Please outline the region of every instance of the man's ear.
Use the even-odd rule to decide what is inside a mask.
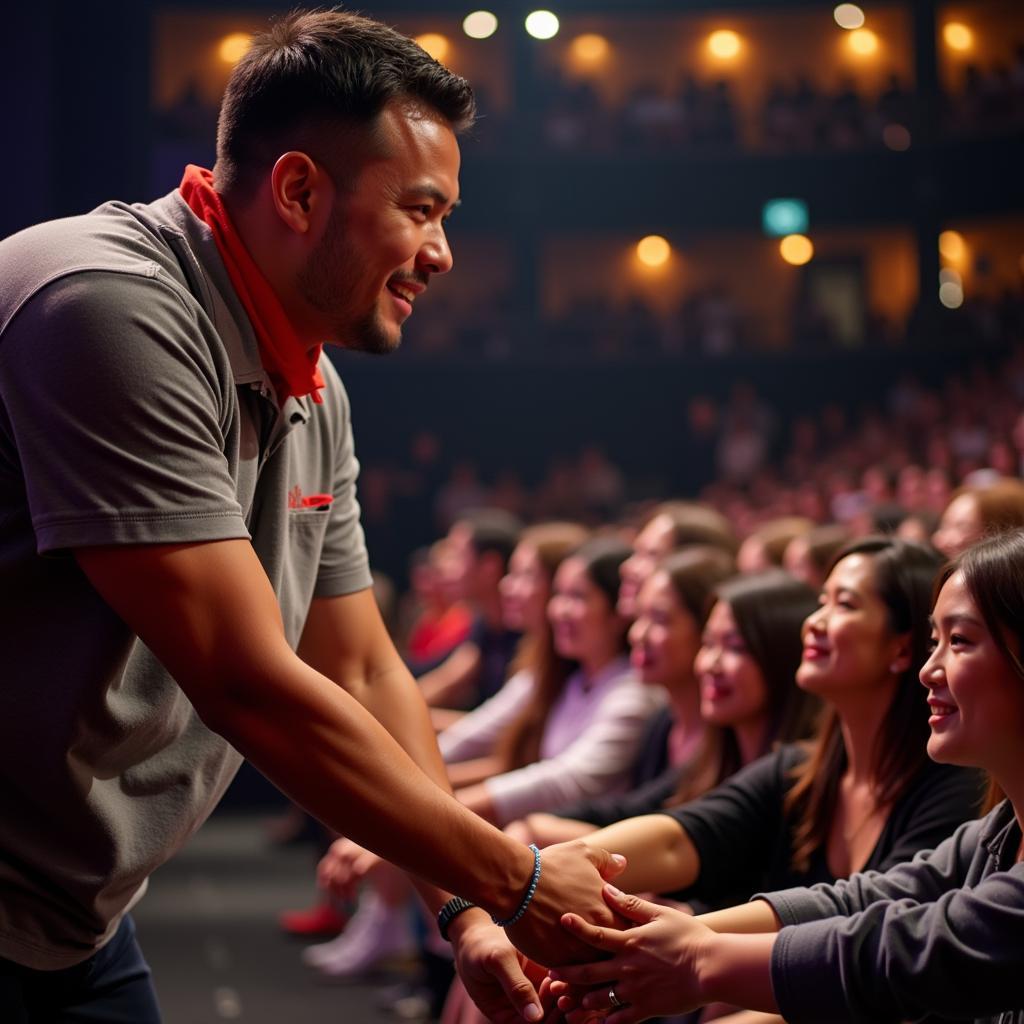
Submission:
[[[291,230],[299,234],[307,234],[329,206],[333,196],[333,184],[325,169],[302,151],[289,151],[278,158],[271,172],[271,193],[275,211],[285,225]]]

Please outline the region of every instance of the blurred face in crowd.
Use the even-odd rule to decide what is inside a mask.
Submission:
[[[699,625],[680,600],[667,572],[657,570],[641,587],[636,604],[637,616],[628,633],[631,652],[631,663],[644,683],[661,685],[670,690],[688,682],[692,677],[694,659],[700,643]]]
[[[695,669],[700,687],[700,713],[704,720],[716,725],[737,728],[761,723],[766,715],[768,696],[767,686],[759,666],[749,651],[737,624],[731,608],[725,601],[718,601],[713,607],[703,632],[702,642],[695,660]]]
[[[535,632],[543,627],[550,593],[550,581],[546,570],[535,547],[528,543],[520,543],[514,550],[509,563],[508,571],[501,581],[500,586],[503,622],[507,629],[520,632]]]
[[[622,622],[604,591],[589,578],[584,561],[571,556],[561,563],[555,575],[548,611],[556,651],[560,656],[581,662],[585,666],[599,667],[612,659],[618,651],[622,627]]]
[[[636,617],[637,610],[636,602],[641,587],[654,570],[659,561],[673,550],[675,543],[675,531],[671,518],[666,515],[657,515],[635,537],[632,555],[624,561],[620,569],[621,582],[618,598],[618,609],[623,618],[630,620]]]
[[[938,762],[987,768],[999,779],[1019,777],[1024,756],[1021,738],[1024,733],[1024,683],[990,632],[961,574],[956,572],[944,583],[932,613],[932,651],[919,676],[928,693],[930,735],[927,754]],[[1012,651],[1015,647],[1012,638],[1007,638]]]
[[[934,545],[948,558],[954,558],[968,547],[982,539],[985,529],[978,503],[972,494],[966,493],[958,496],[948,505],[942,515],[938,528],[932,538]]]
[[[820,607],[805,620],[802,631],[803,654],[796,678],[801,688],[834,702],[846,693],[875,688],[893,681],[907,666],[909,637],[894,634],[889,624],[888,608],[877,592],[873,560],[869,555],[853,554],[839,560],[824,583],[820,598]]]
[[[741,545],[737,554],[737,569],[740,573],[749,574],[761,572],[771,568],[773,564],[769,556],[767,548],[762,538],[752,534],[746,538]]]
[[[783,558],[783,568],[793,577],[806,583],[813,588],[820,588],[823,582],[822,574],[812,557],[810,544],[807,538],[802,536],[797,536],[787,545]]]

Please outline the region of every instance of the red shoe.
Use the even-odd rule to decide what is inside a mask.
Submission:
[[[338,935],[345,927],[349,918],[329,903],[322,903],[310,909],[282,912],[279,916],[279,924],[282,930],[291,935],[303,938]]]

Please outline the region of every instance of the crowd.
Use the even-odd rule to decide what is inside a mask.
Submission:
[[[877,474],[868,474],[863,506],[844,517],[779,517],[741,530],[707,503],[673,501],[656,505],[639,518],[584,525],[549,520],[525,529],[504,509],[463,510],[417,566],[413,591],[394,627],[427,699],[455,793],[467,806],[522,841],[541,847],[578,838],[628,857],[617,885],[707,921],[756,894],[898,869],[989,809],[978,755],[930,760],[940,717],[954,714],[955,699],[931,676],[937,626],[930,616],[937,575],[945,559],[969,560],[999,534],[1024,573],[1024,480],[979,466],[987,450],[977,441],[974,456],[958,453],[968,481],[954,490],[919,487],[907,471],[899,494],[909,505],[899,514]],[[389,957],[418,955],[421,972],[388,997],[399,1014],[467,1023],[481,1019],[452,973],[444,942],[431,923],[419,918],[408,882],[398,870],[341,836],[327,848],[317,872],[325,902],[307,914],[288,914],[283,923],[294,933],[339,932],[302,955],[318,975],[359,978]],[[934,1009],[926,985],[908,965],[907,1006]],[[822,916],[809,896],[797,915],[781,900],[771,904],[783,923]],[[715,1006],[698,1019],[747,1020],[735,1006]],[[894,395],[913,414],[924,398],[907,385]],[[1012,714],[1024,725],[1024,693],[1018,692]],[[648,924],[661,911],[636,903]],[[933,693],[931,725],[921,680]],[[951,432],[950,448],[961,445],[966,434]],[[867,979],[863,998],[878,998]]]
[[[976,752],[950,763],[930,760],[937,719],[954,713],[955,697],[928,677],[933,587],[943,561],[990,550],[985,539],[1000,534],[1023,568],[1024,492],[1024,349],[990,371],[981,364],[931,390],[910,377],[893,382],[881,407],[852,416],[836,405],[783,426],[751,386],[738,385],[721,412],[692,418],[715,424],[712,477],[697,501],[630,502],[627,479],[596,447],[574,464],[562,463],[558,487],[488,490],[463,466],[441,491],[435,508],[441,539],[416,554],[410,591],[388,615],[430,706],[455,793],[467,806],[527,844],[547,845],[576,838],[626,854],[629,865],[616,884],[714,924],[718,913],[739,932],[731,907],[757,894],[898,869],[989,809]],[[466,1024],[480,1018],[457,981],[437,930],[420,917],[404,875],[344,837],[326,838],[318,875],[324,898],[313,910],[282,917],[288,931],[327,938],[302,954],[317,975],[356,978],[395,955],[418,957],[418,974],[385,996],[397,1013]],[[772,906],[782,924],[815,918],[840,900],[859,910],[858,897],[839,887],[835,896]],[[925,985],[907,965],[907,1007],[932,1007]],[[748,1020],[735,1006],[712,1006],[699,1019]],[[661,910],[635,902],[629,909],[651,928]],[[931,732],[920,678],[933,692]],[[501,492],[518,499],[494,507]],[[1024,699],[1013,710],[1024,725]]]

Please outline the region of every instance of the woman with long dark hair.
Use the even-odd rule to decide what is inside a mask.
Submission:
[[[717,551],[694,549],[669,556],[642,587],[638,601],[639,614],[630,631],[634,667],[646,683],[665,687],[671,702],[653,723],[657,731],[646,743],[643,757],[658,769],[627,795],[604,797],[563,811],[561,816],[532,814],[514,834],[543,846],[578,837],[615,822],[694,799],[781,742],[800,740],[810,734],[817,701],[796,686],[793,679],[801,657],[800,625],[816,604],[814,591],[780,570],[722,581],[712,590],[714,575],[722,570]]]

